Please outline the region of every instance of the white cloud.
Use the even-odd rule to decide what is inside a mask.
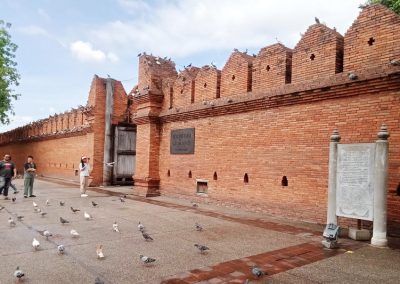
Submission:
[[[33,36],[49,36],[49,34],[44,28],[34,25],[27,25],[29,26],[25,26],[18,28],[18,31],[26,35]]]
[[[103,51],[98,49],[94,49],[91,43],[89,42],[85,42],[78,40],[79,41],[72,42],[70,45],[70,49],[73,55],[79,60],[85,62],[104,62],[107,60],[114,63],[118,61],[119,59],[115,53],[109,52],[107,54]]]
[[[237,48],[241,49],[252,48],[259,48],[275,43],[277,39],[289,47],[294,47],[300,38],[300,33],[304,33],[308,26],[314,23],[314,16],[318,17],[330,27],[336,27],[339,32],[344,33],[359,13],[358,6],[361,0],[338,0],[333,2],[326,0],[309,0],[305,2],[301,1],[285,0],[276,1],[270,0],[218,0],[184,0],[147,2],[140,0],[119,0],[119,4],[129,12],[138,15],[128,21],[114,21],[92,31],[90,37],[90,41],[111,50],[118,50],[122,54],[130,54],[143,51],[176,57],[185,57],[200,53]]]

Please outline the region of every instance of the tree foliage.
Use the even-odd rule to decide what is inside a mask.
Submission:
[[[18,86],[19,82],[20,76],[16,67],[17,65],[15,58],[15,53],[17,49],[17,45],[11,41],[11,37],[9,33],[9,29],[11,28],[11,24],[0,20],[0,124],[7,124],[10,122],[9,115],[14,115],[12,101],[18,99],[19,95],[14,92],[13,87]]]
[[[387,7],[395,12],[395,13],[400,14],[400,0],[367,0],[366,5],[372,4],[379,3]]]

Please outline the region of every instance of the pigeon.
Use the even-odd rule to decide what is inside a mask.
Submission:
[[[95,284],[104,284],[104,281],[102,280],[98,277],[96,277],[95,282]]]
[[[197,208],[198,208],[198,204],[192,201],[191,200],[192,206],[192,207]]]
[[[33,207],[38,207],[38,206],[33,200]]]
[[[65,204],[65,202],[61,201],[59,203],[60,206],[64,206]]]
[[[91,220],[93,218],[90,214],[85,211],[84,214],[84,218],[87,220]]]
[[[48,237],[53,236],[52,233],[51,233],[47,230],[39,231],[38,229],[38,231],[42,236],[46,237],[47,241],[48,239]]]
[[[147,241],[153,241],[153,239],[150,235],[143,231],[142,230],[142,235],[146,242]]]
[[[41,211],[41,209],[39,208],[34,208],[34,212],[36,213],[40,213]]]
[[[65,250],[65,249],[64,245],[60,244],[61,245],[58,245],[57,249],[59,254],[64,254]]]
[[[0,206],[0,211],[1,211],[6,208],[2,206]]]
[[[75,238],[80,236],[78,232],[77,231],[72,229],[70,232],[71,236]]]
[[[143,224],[142,225],[140,221],[138,224],[138,230],[142,232],[146,231],[145,230],[145,228]]]
[[[13,218],[9,217],[8,222],[9,226],[12,227],[16,226],[16,224]]]
[[[99,204],[93,201],[92,202],[93,207],[97,207],[98,205]]]
[[[35,250],[38,250],[40,246],[40,245],[39,241],[34,238],[32,244],[32,245]]]
[[[195,227],[197,231],[202,231],[203,229],[203,227],[199,224],[196,222]]]
[[[115,163],[116,162],[109,162],[104,164],[108,167],[113,167]]]
[[[19,215],[18,217],[17,215],[17,220],[20,221],[22,221],[24,217],[24,216]]]
[[[46,201],[46,206],[49,206],[50,204],[50,202],[48,198]]]
[[[12,200],[13,203],[15,203],[16,199],[16,197],[13,197]]]
[[[63,224],[69,223],[69,221],[61,217],[59,219],[62,225]]]
[[[251,271],[253,275],[257,278],[259,278],[265,275],[265,271],[264,273],[260,268],[256,266],[252,266]]]
[[[316,17],[315,18],[315,22],[318,24],[320,24],[320,20]]]
[[[139,256],[141,261],[145,264],[149,264],[155,262],[156,260],[156,259],[142,255]]]
[[[123,204],[125,202],[125,198],[124,197],[120,197],[120,200]]]
[[[71,206],[70,208],[73,213],[75,213],[81,210],[79,209],[75,209]]]
[[[48,214],[45,212],[40,212],[40,215],[43,217]]]
[[[103,259],[104,257],[103,251],[102,250],[103,246],[102,245],[98,245],[96,250],[97,258],[99,259]]]
[[[358,78],[358,76],[354,73],[348,73],[348,78],[351,80],[357,80]]]
[[[22,279],[25,275],[23,271],[21,270],[20,269],[18,265],[14,273],[14,277],[16,277],[18,281]]]
[[[120,232],[118,227],[118,223],[115,221],[113,225],[113,230],[114,232],[118,232],[119,233]]]
[[[390,61],[390,64],[394,66],[400,66],[400,59],[394,59]]]
[[[209,249],[207,246],[198,244],[193,245],[200,250],[199,251],[203,254],[206,250],[210,250]]]

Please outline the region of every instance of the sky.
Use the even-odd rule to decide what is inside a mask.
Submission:
[[[290,48],[294,47],[308,27],[315,23],[315,16],[331,28],[335,27],[343,35],[356,18],[360,11],[359,6],[364,0],[168,0],[0,0],[0,19],[13,24],[10,31],[13,41],[19,46],[16,55],[17,67],[21,76],[20,85],[14,89],[22,96],[13,103],[15,115],[11,117],[12,122],[8,125],[0,125],[0,132],[7,131],[30,122],[86,104],[91,81],[95,74],[104,77],[110,76],[121,81],[128,93],[137,82],[138,64],[137,54],[144,51],[162,57],[171,57],[178,70],[191,63],[200,67],[212,62],[221,70],[234,48],[256,54],[263,47],[273,44],[278,41]]]

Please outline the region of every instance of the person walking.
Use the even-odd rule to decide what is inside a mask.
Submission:
[[[90,174],[90,168],[89,161],[88,163],[89,158],[85,156],[81,156],[81,161],[79,165],[80,173],[80,187],[81,197],[87,197],[86,191],[88,186],[88,181]]]
[[[11,156],[8,154],[6,154],[3,161],[0,161],[0,177],[2,181],[2,184],[0,190],[0,196],[3,192],[4,198],[6,200],[8,200],[8,189],[9,189],[12,178],[15,178],[17,174],[15,163],[11,161]]]
[[[36,166],[34,162],[33,161],[33,157],[31,156],[27,156],[27,161],[24,165],[24,198],[31,197],[36,197],[33,193],[33,186],[34,180],[36,173]]]

